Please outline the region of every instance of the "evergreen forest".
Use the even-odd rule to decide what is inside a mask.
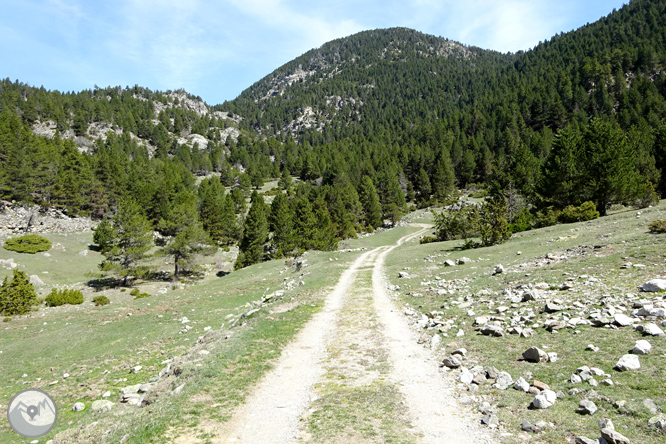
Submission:
[[[508,225],[513,232],[556,222],[558,214],[591,201],[602,216],[615,204],[645,207],[666,195],[666,2],[662,0],[635,0],[596,22],[567,33],[561,33],[525,52],[502,54],[401,28],[368,31],[327,43],[282,66],[232,100],[212,107],[181,90],[160,92],[141,87],[111,87],[72,92],[53,91],[8,79],[0,80],[0,200],[35,204],[104,221],[96,234],[106,250],[106,267],[122,269],[126,279],[134,265],[122,266],[129,253],[111,239],[128,224],[140,231],[157,231],[168,240],[163,250],[175,258],[175,276],[187,268],[197,245],[240,246],[237,268],[271,258],[291,256],[309,249],[335,250],[338,241],[396,222],[411,209],[454,203],[462,189],[504,200]],[[261,191],[265,181],[278,180],[278,189]]]

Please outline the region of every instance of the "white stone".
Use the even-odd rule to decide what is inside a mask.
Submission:
[[[470,371],[465,368],[463,368],[460,374],[457,379],[460,382],[467,385],[467,384],[471,384],[474,378],[474,376]]]
[[[647,354],[651,351],[652,347],[650,343],[646,340],[638,340],[630,352],[632,354],[639,355],[643,355]]]
[[[657,292],[666,291],[666,279],[654,279],[647,282],[640,286],[640,289],[645,292]]]
[[[614,315],[614,324],[622,327],[627,326],[634,324],[636,320],[628,316],[621,313],[619,313]]]
[[[626,371],[637,370],[641,368],[639,359],[637,355],[630,354],[626,354],[618,361],[614,368],[619,371]]]
[[[72,408],[72,411],[76,412],[80,412],[84,410],[85,408],[85,404],[81,402],[76,402]]]

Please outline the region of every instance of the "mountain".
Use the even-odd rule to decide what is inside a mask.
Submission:
[[[407,211],[407,201],[419,206],[447,203],[460,187],[505,195],[513,228],[554,223],[559,211],[591,201],[602,215],[614,204],[647,206],[666,193],[666,14],[665,0],[635,0],[598,21],[571,32],[558,34],[525,53],[501,54],[403,28],[367,31],[328,43],[293,60],[251,86],[235,100],[211,107],[183,91],[154,92],[140,86],[97,88],[76,93],[61,93],[6,80],[0,82],[0,199],[32,202],[98,218],[113,214],[121,201],[129,197],[138,202],[155,228],[171,216],[173,205],[199,198],[199,209],[210,203],[204,227],[223,224],[212,219],[226,203],[220,202],[218,183],[234,189],[233,206],[242,219],[251,187],[259,189],[265,179],[281,177],[282,189],[290,189],[290,173],[302,179],[280,208],[287,226],[300,227],[302,234],[317,228],[342,239],[376,227],[383,220],[396,220]],[[199,187],[195,176],[220,176]]]
[[[275,136],[287,134],[297,137],[308,130],[325,133],[328,140],[370,131],[377,126],[391,127],[432,121],[457,110],[464,104],[474,101],[474,92],[482,87],[478,82],[511,62],[511,56],[464,45],[404,28],[367,31],[328,43],[318,49],[312,50],[281,67],[245,91],[234,101],[217,108],[233,111],[246,117],[245,124],[263,134]]]

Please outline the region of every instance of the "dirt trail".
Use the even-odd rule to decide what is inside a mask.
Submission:
[[[479,443],[494,442],[489,434],[485,433],[468,417],[461,415],[460,409],[452,395],[454,390],[452,380],[440,373],[437,358],[432,351],[417,344],[416,334],[408,326],[405,320],[389,297],[386,290],[387,286],[384,277],[383,267],[386,257],[396,246],[387,249],[379,255],[373,270],[373,287],[375,310],[384,326],[383,330],[392,366],[390,377],[399,384],[416,429],[423,435],[425,443],[431,444],[442,443]]]
[[[342,306],[349,287],[354,281],[354,276],[357,270],[371,254],[376,254],[377,248],[361,255],[342,275],[334,289],[327,297],[323,310],[312,318],[298,335],[294,341],[285,348],[275,368],[264,377],[254,392],[226,426],[223,439],[218,442],[265,443],[279,444],[297,442],[299,419],[312,401],[312,387],[323,372],[321,363],[324,358],[327,342],[335,330],[338,313]]]
[[[437,360],[430,351],[417,344],[415,336],[388,296],[383,275],[383,264],[388,254],[401,244],[417,237],[428,228],[420,224],[421,230],[400,239],[396,245],[380,247],[364,253],[343,273],[334,289],[328,294],[323,311],[316,315],[284,350],[274,369],[268,372],[230,421],[214,432],[213,443],[267,443],[276,444],[306,442],[328,443],[347,442],[385,442],[384,434],[402,442],[427,443],[490,443],[494,440],[472,420],[461,415],[452,396],[452,382],[439,371]],[[351,415],[340,423],[340,414],[325,415],[327,409]],[[340,407],[340,401],[353,400],[352,405]],[[366,429],[356,433],[355,427]],[[350,396],[350,390],[358,390]],[[312,432],[321,434],[313,437]]]

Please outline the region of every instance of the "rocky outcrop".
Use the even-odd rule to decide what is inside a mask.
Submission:
[[[87,231],[93,229],[97,224],[88,218],[66,216],[62,211],[54,209],[44,209],[36,205],[30,206],[25,206],[18,203],[4,201],[0,203],[0,235],[9,235],[22,233],[26,232],[43,233],[49,232],[54,233],[63,233]]]

